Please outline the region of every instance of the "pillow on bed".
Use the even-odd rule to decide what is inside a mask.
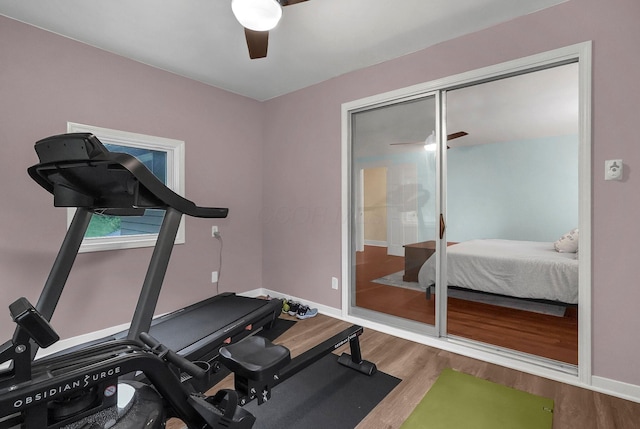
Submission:
[[[554,247],[556,251],[563,253],[576,253],[578,250],[579,236],[578,229],[576,228],[565,234],[558,240],[554,243]]]

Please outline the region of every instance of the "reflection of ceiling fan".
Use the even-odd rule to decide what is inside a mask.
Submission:
[[[282,15],[282,7],[303,2],[308,0],[232,0],[231,4],[233,12],[236,18],[245,29],[245,35],[249,52],[250,59],[263,58],[267,56],[269,30],[273,29],[278,23]]]
[[[435,145],[436,141],[435,136],[435,132],[432,132],[426,139],[425,141],[417,142],[390,143],[393,145],[423,145],[425,148],[425,150],[435,150]],[[468,133],[464,131],[460,131],[447,135],[447,141],[448,141],[462,137],[468,135]],[[449,148],[449,146],[446,147]]]

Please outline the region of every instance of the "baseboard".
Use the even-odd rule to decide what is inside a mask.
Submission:
[[[342,314],[340,310],[335,308],[313,302],[291,295],[282,294],[282,293],[263,288],[261,288],[237,294],[239,295],[251,297],[266,296],[282,299],[286,298],[291,300],[300,302],[313,308],[317,308],[319,313],[338,319],[342,319]]]
[[[635,402],[640,403],[640,386],[614,380],[598,376],[592,376],[592,389],[599,392]]]
[[[365,245],[379,247],[388,247],[388,242],[384,241],[369,240],[365,240],[364,243]]]

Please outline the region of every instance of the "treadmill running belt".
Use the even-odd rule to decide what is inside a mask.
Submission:
[[[241,325],[248,325],[256,320],[246,317],[263,306],[270,301],[234,295],[226,295],[203,301],[178,311],[156,319],[150,330],[150,334],[170,349],[177,351],[181,351],[201,340],[214,334],[221,342],[227,332]],[[171,323],[167,323],[170,319]]]

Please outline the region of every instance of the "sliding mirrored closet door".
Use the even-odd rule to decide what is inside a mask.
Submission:
[[[569,62],[472,82],[432,92],[380,102],[350,112],[351,170],[351,271],[350,308],[353,314],[419,333],[487,344],[510,353],[535,356],[572,367],[578,364],[578,259],[577,248],[579,164],[578,101],[578,62]],[[573,249],[561,248],[575,243]]]
[[[446,155],[446,184],[447,252],[447,281],[448,287],[447,334],[497,346],[503,348],[573,365],[578,363],[578,303],[579,143],[578,63],[574,62],[448,90],[443,93],[446,104],[446,127],[448,131],[464,131],[468,134],[450,143]]]
[[[418,277],[421,266],[436,250],[436,238],[439,216],[436,187],[438,170],[436,144],[439,131],[437,114],[438,96],[432,92],[373,106],[351,113],[350,118],[351,140],[351,183],[352,231],[350,256],[352,263],[351,305],[355,313],[375,313],[373,317],[410,328],[412,325],[422,332],[426,330],[435,335],[438,317],[435,299],[428,299],[426,290],[419,286]]]

